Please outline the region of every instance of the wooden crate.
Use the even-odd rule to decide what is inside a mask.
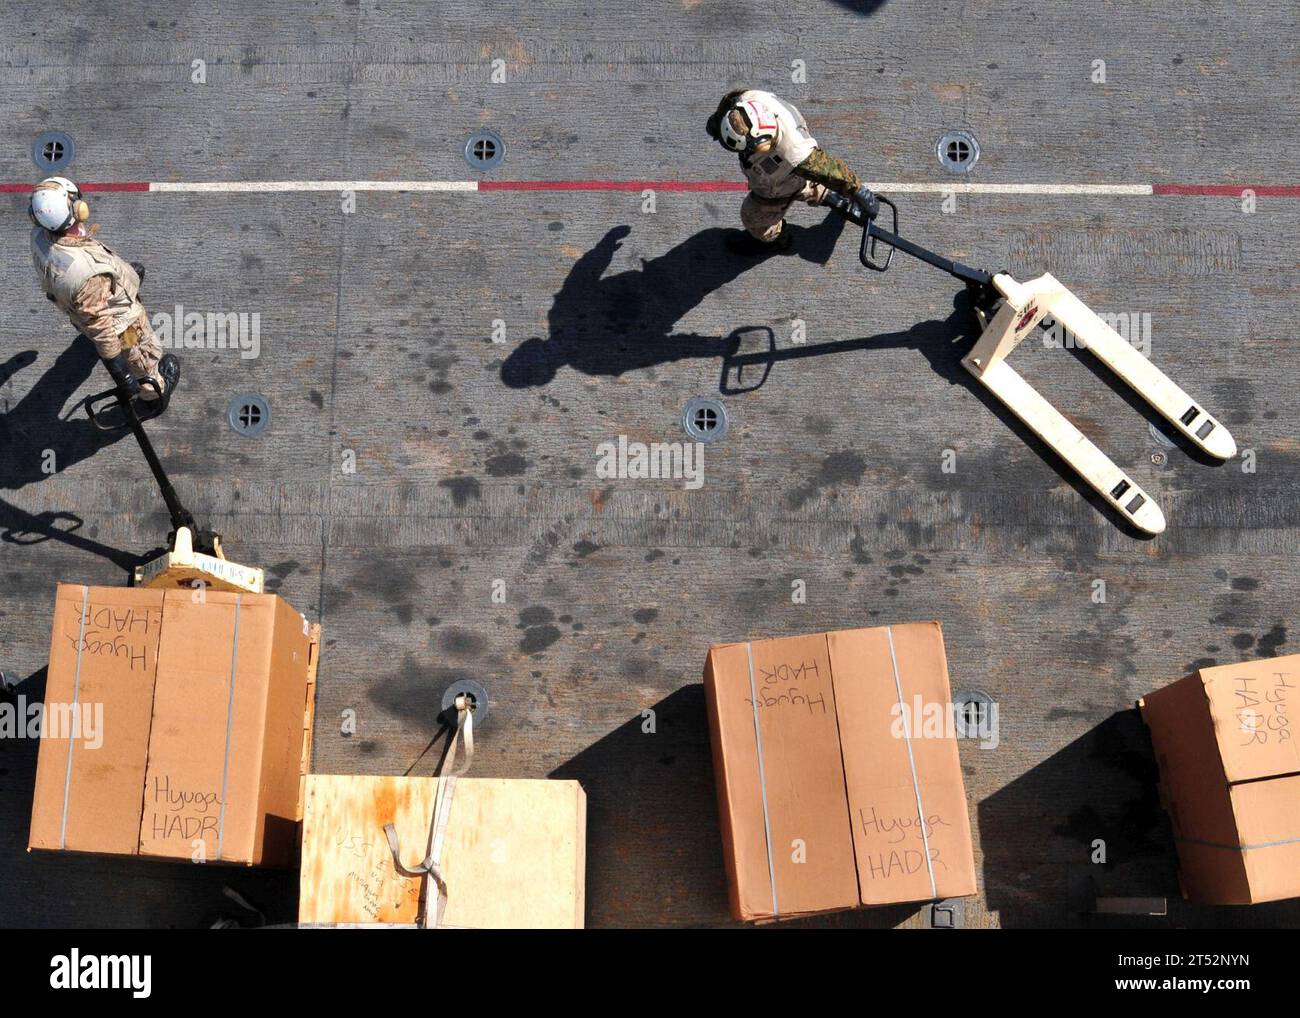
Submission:
[[[456,783],[440,862],[449,893],[443,926],[466,928],[581,928],[584,923],[586,796],[576,781],[460,778]],[[404,864],[412,867],[425,856],[438,778],[308,775],[306,782],[300,886],[299,922],[303,924],[412,924],[416,921],[422,880],[404,877],[395,870],[383,829],[386,823],[395,823]],[[431,906],[437,891],[429,887]]]

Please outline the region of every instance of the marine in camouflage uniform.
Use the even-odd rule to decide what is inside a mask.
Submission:
[[[138,296],[144,268],[126,261],[94,237],[97,227],[87,227],[90,211],[79,187],[67,178],[55,176],[42,181],[32,190],[28,211],[34,225],[31,236],[31,255],[45,295],[64,312],[77,330],[91,341],[122,395],[151,405],[144,419],[164,411],[179,380],[180,366],[176,356],[164,353]]]
[[[124,354],[127,368],[136,380],[152,379],[160,389],[166,389],[159,371],[162,347],[138,298],[140,279],[136,269],[116,256],[112,251],[74,226],[68,232],[49,241],[47,246],[58,249],[91,248],[87,252],[104,271],[92,275],[77,287],[65,304],[52,286],[46,288],[47,296],[64,310],[72,324],[93,343],[100,358],[106,362],[114,361]],[[142,386],[137,397],[145,402],[159,397],[151,386]],[[42,282],[52,274],[42,271]],[[54,259],[64,252],[54,250]],[[40,242],[34,238],[34,247]]]
[[[738,134],[749,134],[746,150],[737,152],[750,189],[741,206],[741,221],[751,237],[762,245],[776,245],[782,238],[785,213],[796,200],[813,205],[821,204],[828,190],[851,196],[863,183],[849,165],[819,147],[798,110],[771,93],[758,90],[738,90],[726,94],[707,124],[708,134],[735,152],[732,142]]]

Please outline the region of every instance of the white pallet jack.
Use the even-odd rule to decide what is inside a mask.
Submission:
[[[226,559],[222,548],[220,535],[199,527],[193,516],[181,503],[146,433],[130,396],[118,387],[88,398],[84,405],[92,423],[101,430],[114,431],[130,427],[154,476],[168,509],[172,525],[165,552],[136,566],[130,578],[132,586],[199,588],[245,593],[262,593],[264,589],[264,570],[237,564]],[[158,386],[151,378],[140,382],[158,392]]]
[[[973,292],[982,334],[961,363],[991,392],[1099,494],[1109,505],[1141,531],[1156,535],[1166,528],[1166,519],[1155,500],[1006,363],[1009,355],[1049,315],[1177,429],[1190,443],[1211,456],[1225,460],[1237,454],[1236,442],[1224,426],[1049,273],[1022,285],[1006,273],[991,273],[958,263],[903,239],[897,234],[898,213],[893,201],[863,189],[852,199],[832,194],[827,203],[838,213],[863,228],[859,260],[871,270],[885,272],[897,248],[962,280]],[[892,230],[884,230],[875,221],[882,204],[892,209]],[[878,242],[889,249],[883,261],[876,255]]]

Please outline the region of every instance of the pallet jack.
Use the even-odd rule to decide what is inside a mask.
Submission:
[[[87,398],[84,405],[92,424],[101,431],[117,431],[128,426],[138,442],[168,508],[173,531],[168,534],[166,551],[135,566],[129,585],[140,587],[204,587],[216,590],[245,593],[262,593],[264,589],[264,570],[237,564],[225,558],[220,535],[198,526],[193,515],[181,503],[146,433],[134,400],[120,385]],[[152,388],[161,400],[162,390],[153,379],[141,379],[140,386]]]
[[[1009,355],[1049,315],[1158,412],[1193,446],[1222,461],[1237,455],[1236,442],[1225,427],[1049,273],[1021,285],[1006,272],[989,273],[950,259],[902,238],[898,232],[898,209],[894,202],[863,187],[851,197],[831,193],[824,202],[835,212],[863,229],[858,259],[871,271],[886,272],[897,249],[942,270],[965,283],[972,296],[982,333],[961,364],[1025,424],[1122,516],[1140,530],[1155,535],[1166,529],[1165,517],[1155,500],[1006,363]],[[876,223],[883,205],[890,210],[890,230]]]

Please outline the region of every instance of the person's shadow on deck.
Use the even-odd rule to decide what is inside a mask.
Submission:
[[[81,411],[80,400],[65,411],[65,405],[92,374],[99,360],[93,344],[83,335],[78,335],[27,393],[14,405],[0,411],[0,489],[14,490],[50,477],[45,450],[53,451],[55,470],[62,471],[127,435],[128,431],[106,432],[97,429]],[[37,361],[36,351],[27,350],[0,364],[0,387],[19,371]]]
[[[625,224],[613,228],[576,262],[554,300],[549,316],[548,337],[527,339],[508,356],[501,368],[501,380],[513,389],[548,385],[563,365],[588,375],[609,376],[688,358],[726,356],[735,346],[734,336],[715,337],[673,332],[677,322],[715,291],[739,278],[744,272],[774,257],[799,257],[822,266],[830,260],[845,221],[831,213],[821,223],[811,227],[787,226],[793,233],[792,245],[783,254],[743,255],[729,250],[727,241],[739,231],[715,227],[700,231],[659,257],[642,261],[640,268],[604,275],[631,228]]]
[[[81,334],[55,360],[33,387],[12,407],[0,399],[0,490],[16,490],[62,471],[128,435],[129,431],[101,432],[82,412],[80,400],[65,411],[65,404],[90,377],[99,360],[92,342]],[[72,511],[28,512],[0,498],[0,540],[12,544],[33,544],[52,539],[86,550],[128,569],[139,558],[77,534],[84,521]],[[28,349],[0,363],[0,388],[13,376],[36,361],[37,352]]]

